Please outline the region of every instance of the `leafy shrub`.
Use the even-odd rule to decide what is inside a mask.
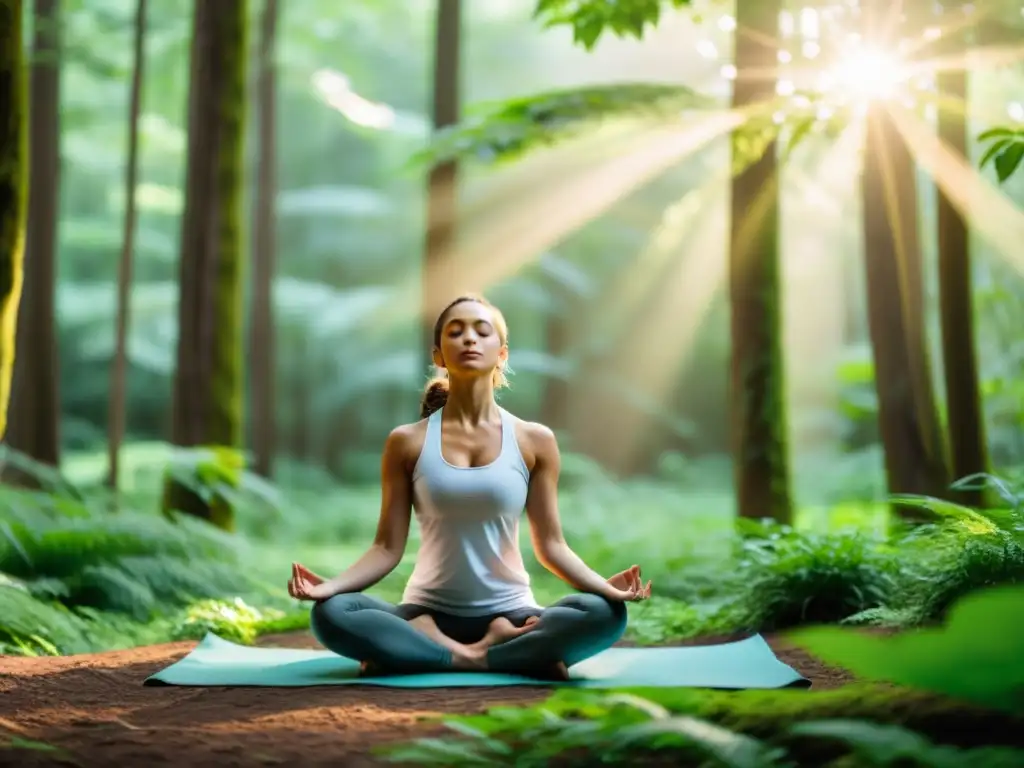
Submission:
[[[258,609],[248,605],[241,598],[236,598],[232,601],[214,600],[199,601],[188,608],[180,619],[174,626],[171,633],[172,639],[202,639],[209,631],[226,640],[247,645],[252,644],[265,627],[271,626],[276,628],[285,616],[284,612],[274,609]]]
[[[6,512],[0,524],[0,647],[11,653],[75,653],[93,649],[100,638],[108,644],[117,636],[113,629],[126,630],[134,623],[152,621],[199,598],[214,597],[253,586],[236,559],[238,542],[198,520],[184,518],[173,522],[156,514],[113,509],[112,500],[98,490],[76,488],[50,470],[42,477],[50,492],[0,487],[0,505]]]
[[[747,528],[754,535],[741,539],[738,545],[738,565],[733,583],[738,598],[727,608],[737,625],[758,630],[778,629],[805,623],[827,623],[840,621],[854,614],[883,605],[896,585],[897,560],[884,542],[859,533],[832,534],[802,533],[789,527],[765,523]]]

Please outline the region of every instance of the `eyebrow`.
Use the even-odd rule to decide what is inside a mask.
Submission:
[[[446,328],[456,324],[465,325],[469,322],[476,326],[485,325],[493,328],[493,324],[488,319],[480,318],[470,321],[459,318],[454,318],[446,323]]]

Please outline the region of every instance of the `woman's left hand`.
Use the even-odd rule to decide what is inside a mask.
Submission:
[[[611,577],[606,581],[613,591],[608,597],[620,601],[640,602],[651,597],[651,580],[644,584],[642,578],[640,565],[633,566]]]

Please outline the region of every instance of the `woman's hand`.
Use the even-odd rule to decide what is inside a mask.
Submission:
[[[288,583],[288,591],[290,596],[299,600],[309,600],[318,601],[327,599],[333,595],[330,587],[324,579],[298,563],[292,563],[292,575]]]
[[[632,567],[609,578],[607,582],[609,588],[604,596],[610,600],[621,602],[639,602],[651,597],[651,580],[644,585],[641,575],[640,565],[633,565]]]

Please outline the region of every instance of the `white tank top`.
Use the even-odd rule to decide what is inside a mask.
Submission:
[[[414,570],[403,595],[403,603],[415,604],[457,616],[471,617],[537,607],[519,547],[519,523],[524,511],[530,476],[516,440],[514,417],[499,407],[502,427],[501,449],[497,458],[489,465],[468,468],[454,467],[443,458],[441,449],[442,409],[430,415],[423,447],[413,473],[413,504],[421,535],[421,543]]]

